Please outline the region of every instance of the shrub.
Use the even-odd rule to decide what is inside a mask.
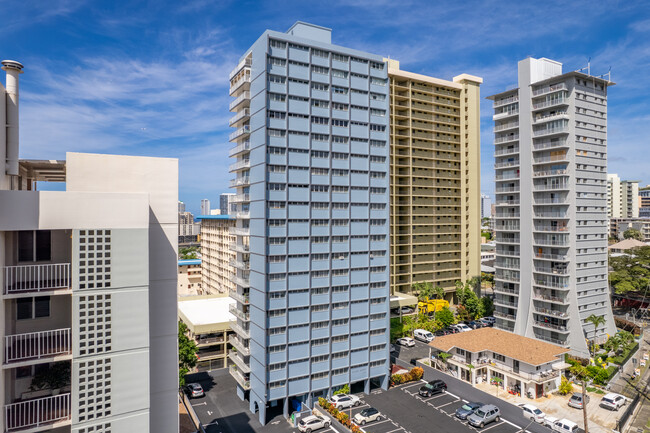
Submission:
[[[422,379],[424,371],[422,368],[418,367],[414,367],[410,372],[411,376],[412,376],[412,380],[417,381]]]
[[[350,392],[350,388],[348,384],[346,384],[338,390],[333,393],[333,395],[345,394],[349,394]]]
[[[566,395],[572,392],[573,390],[573,383],[563,376],[561,379],[561,382],[559,386],[558,390],[561,395]]]

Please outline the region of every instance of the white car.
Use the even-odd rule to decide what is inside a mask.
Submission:
[[[551,416],[545,416],[543,423],[543,425],[544,425],[552,429],[554,424],[554,423],[558,421],[558,418]]]
[[[468,326],[465,324],[461,323],[459,324],[453,325],[455,328],[462,332],[465,332],[470,331],[473,329]]]
[[[402,337],[404,338],[399,338],[396,340],[396,344],[398,344],[402,346],[412,347],[415,346],[415,342],[413,338],[407,337]]]
[[[613,393],[607,393],[602,399],[599,405],[602,407],[612,410],[617,410],[621,407],[626,403],[625,397],[621,395]]]
[[[353,417],[353,421],[357,424],[362,426],[369,422],[377,421],[381,421],[384,417],[377,409],[371,407],[365,409],[358,413]]]
[[[359,405],[360,401],[359,397],[353,395],[343,394],[339,394],[331,397],[329,401],[339,410],[348,408]]]
[[[300,420],[298,424],[298,429],[300,432],[309,433],[316,431],[320,429],[325,428],[330,426],[330,421],[320,417],[312,415],[313,416],[308,416]]]
[[[545,419],[545,413],[535,406],[529,404],[525,404],[521,406],[524,418],[533,420],[538,423],[544,423]]]
[[[577,433],[579,428],[577,424],[569,420],[565,419],[560,420],[555,422],[552,427],[552,430],[563,433]]]

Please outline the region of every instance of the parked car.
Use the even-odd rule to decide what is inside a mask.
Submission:
[[[462,323],[466,325],[470,328],[473,329],[477,329],[483,327],[483,326],[479,321],[473,320],[469,320],[471,321],[466,321]]]
[[[421,329],[417,329],[412,332],[414,333],[413,334],[415,339],[427,343],[431,342],[435,337],[434,336],[430,331],[428,331]]]
[[[545,426],[550,428],[551,429],[553,428],[553,424],[557,421],[558,421],[558,418],[556,417],[551,416],[547,415],[547,417],[546,415],[542,424]]]
[[[402,314],[410,314],[414,313],[415,310],[413,308],[405,306],[404,306],[398,311],[401,311]]]
[[[201,385],[197,383],[190,383],[183,387],[184,391],[189,398],[193,398],[202,397],[205,395],[204,391]]]
[[[329,427],[331,423],[329,420],[316,416],[312,415],[301,419],[298,424],[298,429],[300,432],[309,433],[316,431],[323,428]]]
[[[399,338],[396,340],[396,344],[398,344],[402,346],[412,347],[415,346],[415,342],[412,338],[408,337],[401,337],[403,338]]]
[[[498,422],[500,419],[500,412],[499,408],[493,405],[484,405],[477,409],[476,409],[474,413],[467,418],[468,423],[473,426],[483,428],[487,424],[494,421]]]
[[[599,406],[612,410],[617,410],[621,407],[626,403],[625,397],[621,395],[613,393],[607,393],[601,400]]]
[[[434,332],[434,335],[437,337],[448,335],[451,334],[451,331],[445,329],[441,329]]]
[[[487,316],[485,317],[484,317],[480,320],[484,320],[489,322],[493,324],[496,322],[496,318],[492,316]]]
[[[445,382],[441,380],[433,380],[422,386],[419,390],[419,395],[425,397],[431,397],[432,395],[440,393],[447,389],[447,386]]]
[[[460,331],[463,332],[471,331],[472,329],[467,325],[463,323],[459,323],[459,324],[453,325],[451,325]]]
[[[353,395],[343,394],[339,394],[331,397],[329,401],[334,404],[337,409],[344,409],[359,405],[360,401],[359,397]]]
[[[447,331],[451,334],[453,334],[461,332],[460,330],[454,327],[454,325],[452,325],[443,329]]]
[[[568,403],[569,406],[574,408],[581,409],[583,408],[583,397],[582,393],[574,393],[569,400]],[[589,396],[585,394],[585,400],[588,405],[589,402]]]
[[[478,321],[483,324],[484,327],[493,327],[494,323],[494,322],[484,319],[486,318],[482,318],[478,320]]]
[[[562,419],[553,423],[552,430],[563,433],[576,433],[579,429],[577,424],[574,422],[566,419]]]
[[[362,426],[369,422],[380,421],[384,418],[382,414],[376,409],[372,407],[364,409],[353,417],[353,421],[357,424]]]
[[[470,402],[464,404],[456,410],[455,415],[458,418],[462,420],[466,420],[468,416],[474,413],[473,412],[485,404],[482,403],[474,402]]]
[[[536,422],[543,424],[546,416],[545,413],[535,406],[530,404],[523,404],[521,407],[523,412],[523,416]]]

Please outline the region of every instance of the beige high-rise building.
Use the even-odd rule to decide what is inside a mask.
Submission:
[[[479,107],[481,78],[465,74],[454,77],[453,82],[400,70],[398,61],[388,59],[390,84],[390,153],[391,277],[391,292],[411,292],[413,284],[420,282],[430,282],[445,289],[450,300],[457,280],[464,281],[480,274],[480,126]]]
[[[639,218],[639,181],[635,181],[621,180],[617,174],[607,174],[607,209],[609,218]]]
[[[204,294],[214,294],[227,293],[231,289],[236,289],[235,284],[231,281],[234,274],[233,265],[236,259],[236,252],[229,246],[236,242],[236,236],[232,234],[230,228],[235,226],[236,218],[226,215],[205,215],[194,218],[201,221],[201,231],[202,281],[201,285]]]

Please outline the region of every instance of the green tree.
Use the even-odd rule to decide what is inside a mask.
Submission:
[[[189,372],[191,368],[195,367],[197,362],[197,356],[198,348],[195,342],[187,336],[188,328],[183,322],[179,321],[178,324],[178,341],[179,363],[179,385],[181,386],[185,385],[185,375]]]
[[[603,325],[607,322],[604,316],[598,316],[594,314],[592,314],[586,318],[585,321],[589,322],[594,325],[594,336],[595,336],[597,328],[601,325]],[[591,346],[594,350],[592,353],[592,357],[595,356],[595,346],[593,343]]]
[[[492,273],[481,272],[481,280],[482,282],[486,282],[489,286],[489,287],[493,289],[494,287],[494,274]]]
[[[179,259],[184,260],[193,259],[197,259],[199,250],[198,247],[182,247],[184,248],[179,248]]]
[[[443,307],[437,314],[436,319],[440,329],[452,325],[455,321],[453,312],[447,307]]]
[[[562,376],[561,378],[561,382],[558,388],[559,393],[562,395],[566,395],[573,392],[573,386],[572,382],[567,379],[566,377]]]
[[[457,303],[464,308],[467,314],[467,318],[461,317],[461,315],[465,316],[462,311],[458,314],[461,320],[474,319],[480,317],[482,311],[481,304],[477,295],[474,289],[477,280],[474,277],[464,284],[458,280],[456,283],[456,292]]]
[[[609,257],[609,265],[612,270],[609,274],[609,281],[616,294],[624,294],[630,292],[638,292],[642,294],[650,284],[650,246],[628,250],[626,256],[614,257]]]
[[[488,297],[489,296],[485,296],[480,299],[482,316],[492,316],[494,311],[494,306],[492,298]]]
[[[640,241],[644,241],[644,237],[642,233],[638,230],[634,228],[630,228],[626,230],[625,230],[623,234],[624,239],[635,239]]]

